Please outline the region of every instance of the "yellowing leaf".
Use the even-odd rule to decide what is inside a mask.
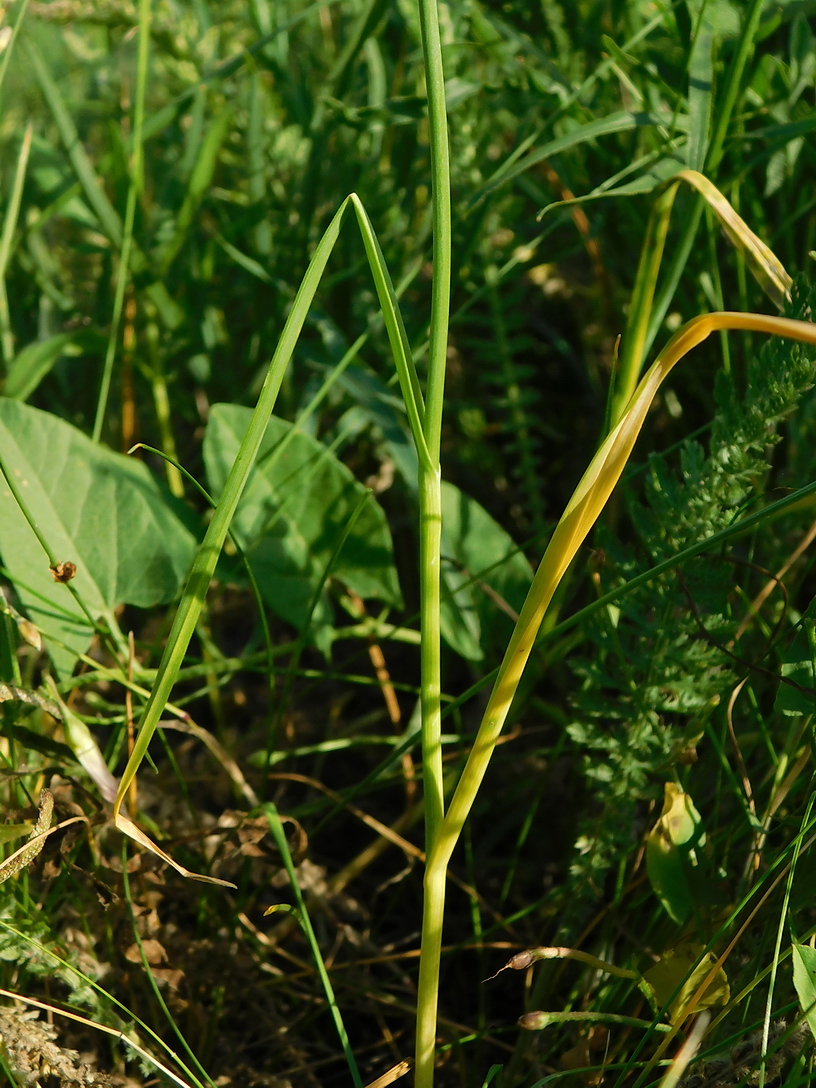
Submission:
[[[121,811],[115,812],[114,821],[116,828],[168,864],[184,877],[202,882],[226,887],[235,888],[236,885],[228,881],[193,872],[176,861],[153,842],[136,824],[123,814]]]
[[[730,998],[730,989],[725,972],[710,951],[701,956],[704,946],[692,943],[684,943],[664,953],[660,961],[646,972],[644,978],[653,991],[658,1005],[664,1007],[669,1001],[668,1012],[670,1021],[675,1025],[690,1015],[712,1006],[726,1004]],[[701,985],[714,968],[716,969],[713,979],[697,1002],[692,1001]]]
[[[38,818],[27,843],[12,854],[0,864],[0,883],[15,875],[30,864],[39,854],[42,849],[50,827],[53,815],[54,801],[53,796],[48,789],[44,789],[41,794]]]
[[[700,193],[716,215],[728,239],[743,255],[750,270],[762,288],[778,308],[783,308],[793,281],[780,261],[768,246],[753,232],[736,212],[722,193],[703,175],[693,170],[684,170],[677,174],[676,180],[684,180]]]
[[[647,872],[653,888],[670,917],[679,924],[684,923],[693,911],[693,899],[688,879],[687,866],[696,864],[695,847],[704,844],[704,834],[700,817],[689,795],[674,783],[666,783],[663,812],[647,838],[646,849]]]
[[[500,668],[474,744],[445,819],[429,868],[443,875],[489,763],[545,615],[561,579],[604,508],[625,467],[651,405],[663,381],[681,359],[714,332],[729,329],[764,332],[816,345],[816,325],[808,322],[754,313],[715,312],[693,318],[671,338],[630,398],[617,425],[612,429],[585,472],[553,533],[529,591]]]

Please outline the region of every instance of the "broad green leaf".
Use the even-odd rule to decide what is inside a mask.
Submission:
[[[266,430],[256,463],[237,509],[231,529],[247,555],[262,594],[272,610],[300,630],[307,623],[309,606],[337,542],[365,490],[349,471],[326,447],[310,436],[294,431],[288,422],[272,416]],[[401,602],[391,540],[384,513],[372,496],[367,502],[341,552],[332,573],[364,598],[378,598],[398,607]],[[221,403],[212,407],[204,441],[204,458],[211,494],[219,497],[252,416],[251,409]],[[319,605],[314,618],[319,625],[331,619],[325,598]]]
[[[710,951],[701,956],[704,945],[685,942],[665,952],[658,963],[645,972],[644,977],[654,994],[658,1006],[663,1007],[670,1001],[668,1012],[673,1025],[682,1022],[688,1015],[719,1004],[727,1004],[730,998],[730,990],[726,974]],[[698,1002],[692,1002],[701,985],[715,967],[715,975]]]
[[[180,587],[193,554],[195,540],[165,503],[157,484],[143,464],[92,443],[81,431],[57,417],[12,400],[0,398],[0,463],[13,475],[30,511],[59,561],[71,561],[78,567],[73,584],[93,617],[103,617],[123,602],[145,608],[172,599]],[[66,651],[49,641],[48,648],[58,670],[71,671],[76,655],[87,650],[93,631],[65,586],[54,582],[46,555],[4,480],[0,476],[0,555],[31,617],[43,633],[66,643]]]
[[[684,923],[692,913],[694,902],[689,880],[689,868],[697,864],[695,848],[704,844],[705,836],[700,817],[689,795],[673,783],[666,783],[663,810],[661,816],[647,838],[646,847],[647,872],[653,888],[670,917],[679,924]]]
[[[451,483],[442,482],[443,529],[442,546],[443,569],[442,633],[447,643],[465,658],[479,661],[490,647],[501,649],[512,631],[513,623],[510,613],[518,614],[532,580],[533,571],[525,556],[517,550],[513,540],[479,503],[465,495]]]
[[[793,977],[794,985],[803,1013],[812,1033],[816,1039],[816,949],[793,940],[792,945]]]

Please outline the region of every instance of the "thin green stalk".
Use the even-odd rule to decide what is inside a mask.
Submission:
[[[150,26],[152,17],[151,0],[139,0],[139,40],[136,89],[134,103],[132,152],[130,158],[130,175],[111,325],[92,435],[94,441],[99,443],[106,412],[130,263],[137,196],[142,191],[144,109],[149,58]]]
[[[426,855],[432,859],[444,817],[444,789],[441,744],[441,551],[442,512],[440,454],[451,293],[451,193],[448,130],[444,72],[437,0],[418,0],[425,72],[431,157],[433,216],[433,274],[424,433],[430,464],[420,458],[419,478],[420,544],[422,741]],[[425,876],[416,1037],[415,1088],[431,1088],[433,1083],[444,899],[445,865],[440,873],[429,865]]]
[[[14,25],[11,38],[8,43],[3,53],[0,65],[0,94],[2,94],[2,89],[11,57],[13,53],[15,44],[29,5],[29,0],[22,0]]]
[[[617,376],[611,403],[609,431],[618,423],[638,382],[647,345],[647,336],[655,289],[661,263],[673,205],[679,185],[679,180],[662,192],[653,205],[648,222],[631,298],[626,327],[622,337]]]
[[[740,93],[744,71],[754,49],[754,42],[765,4],[764,0],[751,0],[751,5],[746,15],[737,48],[728,70],[725,89],[715,116],[713,131],[705,162],[705,175],[712,180],[716,180],[717,172],[723,157],[728,127]],[[693,246],[703,209],[703,198],[695,195],[683,232],[674,249],[674,256],[665,281],[650,313],[647,335],[643,348],[644,354],[648,352],[665,317]]]
[[[780,960],[785,921],[787,920],[795,873],[801,847],[801,837],[808,825],[816,797],[812,792],[800,828],[800,835],[797,839],[790,865],[782,907],[780,914],[772,963],[762,1034],[761,1059],[758,1088],[764,1088],[766,1073],[766,1061],[768,1050],[770,1026],[772,1017],[773,999],[777,972]]]
[[[436,0],[419,0],[419,9],[427,96],[432,180],[433,272],[424,434],[432,466],[420,466],[419,491],[420,522],[421,646],[423,759],[423,777],[426,800],[426,850],[432,850],[444,812],[441,751],[440,654],[441,564],[441,492],[440,451],[451,293],[451,205],[449,148],[444,73],[437,4]]]
[[[4,218],[2,234],[0,238],[0,342],[4,362],[8,368],[14,356],[14,340],[11,326],[5,282],[5,278],[12,242],[18,219],[24,182],[33,133],[33,125],[30,121],[26,128],[19,153],[11,197]]]
[[[297,878],[279,814],[274,804],[269,803],[263,806],[272,833],[283,860],[297,907],[296,917],[308,941],[339,1038],[346,1058],[355,1088],[362,1088],[362,1081],[329,977]],[[274,911],[274,907],[265,913]]]
[[[152,357],[150,379],[159,431],[165,458],[165,469],[169,489],[176,498],[184,498],[184,489],[183,478],[177,466],[178,458],[172,424],[172,415],[166,379],[164,372],[159,341],[160,333],[157,325],[151,322],[146,329],[149,349]]]
[[[441,744],[441,555],[442,513],[441,476],[439,468],[433,471],[420,464],[419,478],[420,628],[421,637],[420,650],[423,774],[423,786],[425,797],[425,828],[426,850],[434,843],[444,816],[443,779]]]
[[[728,71],[726,86],[715,118],[712,136],[705,163],[707,177],[714,177],[722,159],[729,124],[740,93],[744,71],[754,49],[754,42],[766,0],[751,0],[751,5],[746,15],[737,48]]]

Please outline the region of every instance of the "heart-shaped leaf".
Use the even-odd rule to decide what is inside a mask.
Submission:
[[[111,615],[115,607],[123,603],[147,607],[173,599],[192,559],[194,540],[162,498],[160,488],[144,464],[95,444],[74,426],[52,415],[16,401],[0,398],[0,464],[12,477],[27,507],[58,561],[77,565],[72,584],[94,619]],[[0,476],[0,556],[32,620],[45,634],[63,645],[49,640],[48,649],[59,672],[71,672],[77,654],[86,651],[94,631],[65,586],[54,581],[47,556],[4,479]]]
[[[301,631],[308,621],[310,606],[345,527],[366,491],[332,452],[308,434],[293,431],[291,423],[273,416],[266,430],[257,461],[245,489],[232,524],[232,531],[247,555],[263,597],[273,611]],[[363,598],[376,598],[398,607],[401,599],[389,529],[382,509],[370,495],[331,572]],[[209,486],[215,498],[219,497],[252,415],[250,408],[220,403],[212,407],[204,441],[204,457]],[[314,621],[318,624],[330,621],[328,605],[324,599],[315,610]]]

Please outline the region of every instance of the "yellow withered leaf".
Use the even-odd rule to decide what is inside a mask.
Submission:
[[[39,813],[37,821],[26,844],[13,853],[0,864],[0,882],[5,881],[29,865],[39,854],[42,849],[51,825],[53,815],[54,801],[53,796],[49,790],[45,789],[41,792]]]
[[[783,308],[788,297],[793,281],[780,261],[772,251],[747,225],[716,186],[701,174],[692,170],[685,170],[678,173],[673,180],[684,180],[701,194],[717,217],[728,239],[743,255],[750,270],[764,291],[779,309]]]
[[[672,1024],[680,1023],[688,1016],[715,1005],[726,1005],[730,998],[730,987],[724,970],[711,952],[703,952],[703,945],[685,942],[665,952],[658,963],[645,972],[644,978],[652,990],[659,1006],[664,1007],[669,1001],[668,1010],[669,1018]],[[713,971],[712,979],[699,999],[695,1003],[694,998],[701,985]]]

